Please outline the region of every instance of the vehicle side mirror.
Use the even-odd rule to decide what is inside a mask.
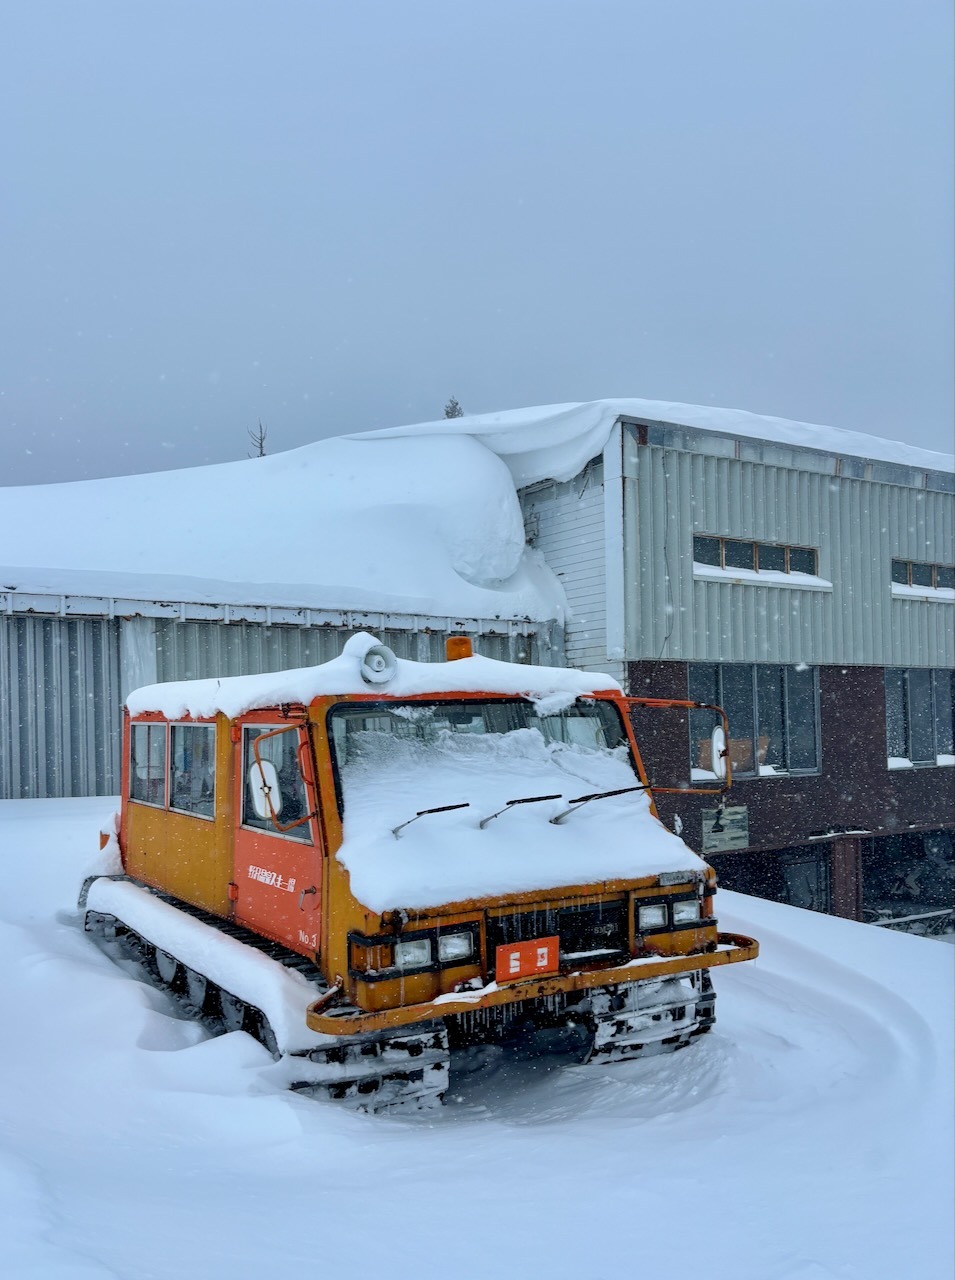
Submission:
[[[725,732],[722,725],[718,724],[712,729],[710,746],[711,752],[711,770],[718,779],[726,779],[727,743]]]
[[[264,819],[271,819],[280,815],[282,810],[282,795],[277,770],[271,761],[262,759],[253,762],[249,769],[248,780],[252,804],[257,817]]]

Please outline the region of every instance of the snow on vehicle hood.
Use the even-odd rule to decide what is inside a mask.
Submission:
[[[545,741],[539,730],[527,728],[492,736],[455,734],[432,746],[394,741],[372,761],[343,768],[344,840],[337,856],[349,871],[351,891],[363,905],[378,913],[393,908],[420,909],[454,902],[679,871],[701,872],[706,865],[652,814],[646,792],[638,791],[590,801],[558,824],[550,822],[580,796],[641,785],[622,752],[601,752]],[[505,808],[509,800],[543,795],[563,798],[511,807],[481,829],[480,821]],[[470,807],[422,816],[394,836],[393,829],[424,809],[461,804]]]

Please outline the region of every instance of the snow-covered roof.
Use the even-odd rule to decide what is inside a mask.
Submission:
[[[579,473],[587,462],[601,452],[618,417],[626,417],[682,425],[703,430],[770,441],[831,453],[900,464],[923,470],[955,471],[954,456],[918,448],[900,442],[840,428],[801,422],[739,410],[633,398],[621,398],[518,409],[387,429],[355,437],[361,439],[387,439],[455,434],[469,435],[489,448],[507,463],[518,487],[549,479],[564,481]]]
[[[930,470],[954,470],[953,457],[858,433],[733,410],[636,399],[618,399],[515,410],[411,425],[321,441],[277,455],[191,469],[44,486],[0,488],[4,543],[0,551],[0,589],[45,593],[103,594],[130,599],[388,612],[435,617],[563,620],[566,602],[559,581],[525,539],[517,488],[546,479],[567,480],[602,451],[619,416],[661,421]]]
[[[206,718],[220,712],[232,718],[254,709],[290,704],[309,704],[316,696],[378,693],[393,697],[461,692],[480,692],[526,696],[543,712],[558,710],[578,697],[604,690],[620,690],[618,683],[608,676],[561,668],[506,663],[478,656],[442,663],[424,663],[396,658],[394,674],[386,683],[370,684],[361,675],[362,660],[378,640],[364,632],[349,638],[340,657],[316,666],[256,675],[159,683],[134,690],[126,700],[131,715],[157,711],[172,719],[187,715]]]
[[[0,554],[0,588],[42,592],[108,593],[132,599],[299,606],[318,609],[369,610],[436,617],[560,619],[565,609],[562,587],[537,553],[526,546],[520,504],[508,469],[492,450],[464,434],[387,440],[334,438],[277,455],[191,469],[43,486],[0,488],[0,518],[5,532]]]

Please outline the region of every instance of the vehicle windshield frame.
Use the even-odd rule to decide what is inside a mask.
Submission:
[[[627,760],[638,782],[645,782],[633,748],[626,719],[618,705],[609,699],[594,697],[580,697],[567,707],[547,717],[536,711],[530,699],[511,696],[490,696],[483,698],[464,698],[453,696],[362,698],[337,701],[326,709],[325,726],[339,818],[344,816],[344,794],[333,725],[336,714],[359,709],[367,713],[394,711],[395,707],[426,708],[445,705],[470,707],[507,705],[525,708],[535,717],[541,719],[559,718],[572,708],[581,705],[600,708],[599,716],[612,716],[619,731],[619,740],[612,749],[626,748]]]

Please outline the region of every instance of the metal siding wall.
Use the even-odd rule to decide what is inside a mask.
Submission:
[[[258,673],[320,664],[338,656],[354,629],[304,628],[234,623],[161,621],[157,623],[157,668],[159,681],[205,678]],[[415,631],[410,629],[386,629],[379,632],[379,638],[401,658],[443,662],[445,633]],[[504,661],[537,661],[538,637],[471,634],[475,652]]]
[[[638,605],[637,633],[628,638],[629,659],[679,658],[700,661],[750,661],[943,666],[955,665],[955,608],[949,603],[892,598],[889,567],[892,557],[954,564],[953,495],[756,462],[648,446],[640,448],[637,477]],[[819,574],[834,584],[831,592],[691,579],[693,532],[810,546],[819,550]]]
[[[604,669],[607,660],[606,609],[606,576],[603,472],[602,463],[592,463],[574,481],[534,489],[521,495],[526,525],[534,530],[532,543],[543,555],[549,567],[560,579],[566,594],[571,615],[565,626],[564,642],[567,664],[574,667]]]
[[[0,620],[0,798],[31,798],[115,793],[119,785],[119,671],[117,623],[105,620],[10,617]]]
[[[124,620],[43,618],[16,615],[0,618],[0,798],[32,798],[117,793],[120,779],[121,702],[120,628]],[[337,656],[354,629],[158,621],[156,626],[156,679],[163,680],[249,673],[315,664]],[[476,652],[505,661],[538,662],[544,649],[550,662],[559,651],[559,636],[552,624],[541,624],[537,635],[470,633]],[[398,628],[381,631],[381,639],[401,657],[443,662],[445,633]]]

